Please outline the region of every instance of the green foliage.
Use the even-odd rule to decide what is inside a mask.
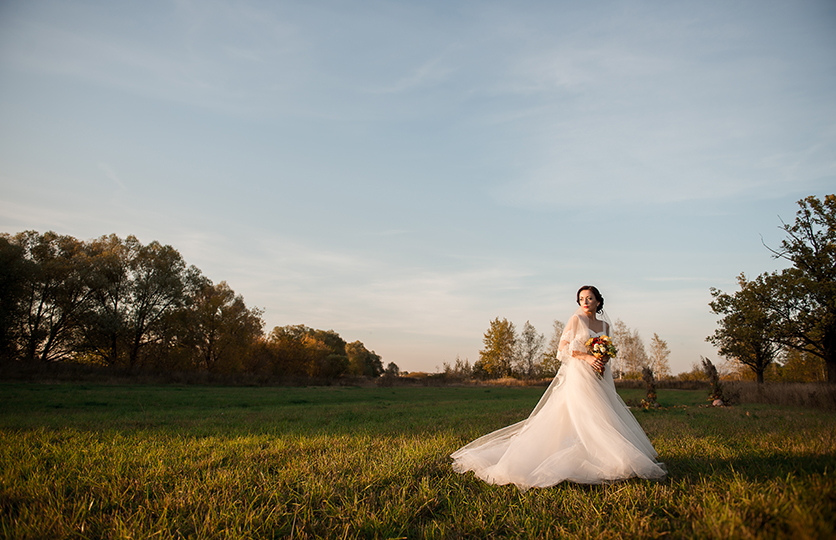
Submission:
[[[686,372],[683,372],[675,376],[679,381],[706,381],[707,379],[705,372],[701,364],[696,363],[692,363],[691,370]]]
[[[474,366],[474,373],[485,373],[488,378],[499,378],[511,375],[513,366],[516,359],[517,345],[517,337],[515,328],[513,323],[504,318],[500,320],[498,316],[490,325],[483,338],[484,348],[479,351],[480,358]]]
[[[715,298],[711,308],[724,315],[721,330],[712,337],[735,358],[753,367],[762,382],[762,371],[768,364],[769,350],[756,351],[754,344],[759,334],[762,349],[776,346],[799,351],[817,356],[825,361],[828,382],[836,384],[836,195],[826,195],[823,201],[813,196],[798,201],[799,209],[793,224],[783,223],[781,229],[787,234],[779,249],[771,250],[775,257],[790,261],[793,266],[779,272],[766,273],[747,283],[741,275],[741,291],[730,297],[712,289]],[[737,330],[733,332],[725,332],[724,327]]]
[[[361,341],[356,341],[346,345],[346,353],[349,360],[349,372],[355,375],[361,375],[373,378],[381,376],[384,371],[381,357],[373,351],[368,351]]]
[[[209,280],[204,278],[189,297],[186,309],[181,310],[178,316],[183,319],[179,324],[187,330],[180,343],[199,360],[198,367],[210,372],[242,372],[248,367],[242,364],[253,346],[262,336],[261,310],[247,308],[242,297],[236,296],[233,290],[224,282],[214,285]]]
[[[763,383],[763,372],[777,357],[782,348],[777,340],[779,330],[775,318],[761,300],[770,293],[770,286],[762,276],[750,282],[742,273],[738,278],[740,289],[732,296],[712,287],[711,294],[714,300],[709,304],[713,313],[723,316],[718,322],[719,328],[710,336],[705,339],[718,347],[721,355],[747,366],[755,373],[759,383]]]
[[[836,533],[836,413],[760,405],[703,409],[704,391],[658,390],[661,408],[636,414],[668,469],[669,477],[661,482],[633,480],[597,486],[570,484],[521,492],[512,486],[492,486],[452,471],[448,454],[477,436],[524,418],[536,403],[542,388],[239,388],[0,384],[0,529],[6,538],[83,537],[188,538],[367,537],[371,538],[554,537],[607,538],[830,538]]]
[[[34,362],[74,361],[79,363],[164,372],[198,371],[223,374],[246,373],[288,377],[337,378],[351,369],[355,374],[376,377],[383,373],[382,358],[356,341],[347,350],[346,343],[334,330],[316,330],[303,325],[280,327],[265,339],[261,309],[251,308],[224,282],[215,285],[195,267],[188,267],[177,249],[154,241],[145,245],[132,235],[124,239],[111,235],[84,242],[69,236],[28,231],[13,236],[0,234],[0,359]]]
[[[15,330],[4,332],[15,336],[17,343],[14,347],[25,360],[55,361],[67,358],[70,352],[70,342],[76,323],[90,296],[90,291],[86,284],[91,269],[82,243],[70,236],[60,236],[50,231],[42,235],[34,231],[26,231],[5,239],[16,248],[18,258],[7,271],[6,278],[13,282],[20,293],[3,300],[17,316],[8,322],[17,326]],[[13,275],[9,270],[18,272]]]
[[[772,377],[767,376],[767,380],[786,382],[824,382],[826,378],[825,364],[823,359],[812,354],[792,349],[787,352],[782,365],[774,365],[776,371]]]
[[[820,357],[826,361],[829,382],[836,383],[836,195],[826,195],[824,201],[812,196],[798,202],[800,209],[793,224],[784,224],[782,228],[787,234],[775,256],[792,261],[793,267],[767,277],[768,282],[774,289],[772,308],[781,323],[780,340],[785,346]]]
[[[9,235],[0,235],[0,300],[0,354],[0,359],[5,360],[17,357],[19,353],[18,321],[23,320],[23,306],[27,288],[26,284],[29,279],[28,275],[31,270],[30,262],[26,259],[24,248],[10,241]]]
[[[387,366],[383,374],[388,377],[398,377],[400,374],[400,370],[396,363],[390,362]]]
[[[275,373],[295,375],[303,375],[316,378],[335,378],[347,372],[349,368],[349,358],[346,351],[346,342],[333,330],[318,330],[302,325],[290,325],[282,327],[275,327],[268,338],[268,349],[272,357],[272,365]]]

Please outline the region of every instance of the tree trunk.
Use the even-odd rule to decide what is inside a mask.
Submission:
[[[836,325],[829,325],[825,330],[823,338],[824,351],[825,355],[824,357],[826,368],[827,382],[830,384],[836,384]]]
[[[129,366],[132,371],[137,363],[139,356],[139,350],[140,350],[142,334],[137,333],[132,341],[131,349],[129,356]]]
[[[757,370],[756,373],[757,382],[759,386],[763,384],[764,382],[764,371],[762,368],[761,370]]]
[[[118,360],[118,350],[117,335],[113,332],[110,337],[109,349],[108,356],[108,360],[107,360],[110,365],[116,365]]]

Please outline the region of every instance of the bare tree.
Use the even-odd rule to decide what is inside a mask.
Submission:
[[[618,352],[617,356],[610,360],[611,370],[616,378],[622,378],[624,371],[623,351],[630,337],[630,330],[621,319],[617,319],[610,331],[610,337]]]
[[[632,330],[628,328],[624,322],[619,319],[613,324],[611,339],[619,352],[612,366],[613,371],[617,370],[619,374],[631,374],[639,378],[641,373],[641,369],[649,364],[649,359],[643,341],[640,336],[638,330]]]
[[[620,351],[623,357],[624,368],[625,372],[640,374],[643,367],[649,365],[649,359],[642,339],[637,329],[633,330],[626,341],[623,351]]]
[[[564,323],[558,320],[554,320],[553,325],[553,333],[549,341],[542,359],[540,367],[541,375],[545,377],[554,377],[557,373],[561,365],[561,363],[558,357],[559,343],[565,327]]]
[[[670,368],[668,360],[670,352],[666,341],[661,339],[655,332],[650,342],[649,363],[652,371],[657,379],[663,379],[670,376]]]
[[[544,347],[545,338],[543,334],[539,334],[530,322],[527,320],[517,342],[517,359],[520,373],[526,378],[536,377],[539,370],[541,353]]]

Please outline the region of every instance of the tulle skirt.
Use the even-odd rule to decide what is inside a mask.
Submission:
[[[667,475],[664,465],[657,460],[657,454],[643,430],[616,392],[608,365],[602,379],[584,361],[572,358],[565,362],[536,409],[528,419],[481,437],[452,454],[454,470],[461,473],[472,470],[480,479],[493,484],[515,484],[522,489],[533,487],[549,487],[566,480],[586,484],[595,484],[634,477],[659,480]]]

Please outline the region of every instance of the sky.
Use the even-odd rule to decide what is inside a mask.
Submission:
[[[263,309],[266,329],[293,324],[335,330],[348,342],[357,340],[406,371],[433,371],[457,358],[476,361],[491,320],[505,317],[521,329],[527,320],[549,339],[553,320],[568,320],[580,285],[594,284],[602,291],[608,313],[649,340],[656,333],[669,344],[672,373],[689,370],[701,355],[720,361],[706,337],[714,332],[717,318],[709,309],[711,286],[733,293],[739,272],[752,276],[786,267],[768,252],[784,238],[779,226],[794,219],[798,199],[836,192],[836,3],[829,1],[578,2],[544,1],[149,1],[142,2],[3,0],[0,4],[0,232],[53,231],[86,240],[113,233],[171,245],[214,282],[226,281],[251,306]]]

